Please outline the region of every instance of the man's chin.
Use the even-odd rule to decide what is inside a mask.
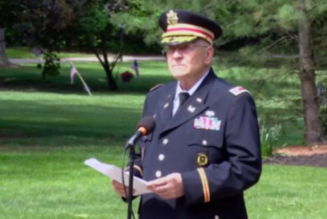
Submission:
[[[184,67],[173,67],[171,70],[171,74],[175,77],[182,77],[186,75],[187,75],[188,72],[186,68]]]
[[[172,72],[172,76],[176,79],[178,80],[183,78],[188,74],[185,72]]]

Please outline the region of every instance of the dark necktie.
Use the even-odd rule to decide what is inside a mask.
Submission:
[[[189,93],[184,92],[180,92],[182,93],[179,93],[179,98],[180,102],[179,109],[181,107],[186,100],[190,97]]]

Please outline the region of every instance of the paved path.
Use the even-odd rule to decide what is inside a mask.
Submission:
[[[163,61],[166,59],[162,56],[123,56],[123,61],[131,61],[135,60],[142,61],[148,60],[157,61]],[[98,59],[95,57],[79,57],[77,58],[61,58],[61,62],[71,62],[69,61],[76,62],[98,62]],[[21,64],[38,63],[42,63],[45,61],[41,58],[39,59],[35,58],[31,58],[29,59],[9,59],[10,62],[14,64]],[[110,56],[108,58],[111,63],[114,59],[114,57]]]
[[[123,61],[131,61],[135,60],[142,61],[165,61],[165,60],[164,56],[131,56],[125,55],[127,56],[123,56]],[[76,62],[98,62],[98,61],[97,57],[93,56],[94,57],[79,57],[65,58],[61,58],[61,62],[71,62],[69,61]],[[30,64],[37,63],[44,63],[44,61],[41,57],[40,59],[36,58],[30,58],[28,59],[9,59],[10,62],[14,64],[27,64],[32,63]],[[276,59],[280,58],[284,59],[285,58],[296,58],[299,56],[297,55],[273,55],[272,58],[276,58]],[[113,61],[115,57],[111,55],[108,55],[109,61],[111,62]]]

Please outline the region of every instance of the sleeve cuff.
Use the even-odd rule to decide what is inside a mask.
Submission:
[[[210,202],[210,191],[209,184],[206,172],[203,168],[199,168],[194,171],[188,172],[182,174],[182,180],[184,188],[184,192],[186,204],[187,206],[200,203],[205,203]]]
[[[143,172],[141,167],[137,165],[134,165],[133,168],[133,175],[139,178],[142,178],[143,176]],[[123,201],[127,203],[127,199],[123,197],[121,197]],[[123,170],[125,171],[129,171],[129,167],[127,167]],[[133,199],[134,199],[138,196],[133,196],[132,200]]]
[[[203,191],[204,201],[205,203],[210,202],[210,194],[209,185],[206,173],[203,168],[198,168],[200,169],[197,169],[198,174],[199,174],[202,186]]]
[[[133,175],[137,177],[142,178],[143,176],[143,171],[141,167],[137,165],[134,165],[133,168]],[[128,167],[123,171],[129,171],[129,167]]]

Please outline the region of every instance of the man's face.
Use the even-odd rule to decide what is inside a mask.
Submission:
[[[203,72],[210,63],[212,59],[213,53],[213,49],[210,45],[205,42],[201,40],[196,41],[184,44],[171,46],[166,46],[167,57],[168,65],[170,71],[174,78],[178,80],[185,78],[191,78],[199,74],[202,74]]]

